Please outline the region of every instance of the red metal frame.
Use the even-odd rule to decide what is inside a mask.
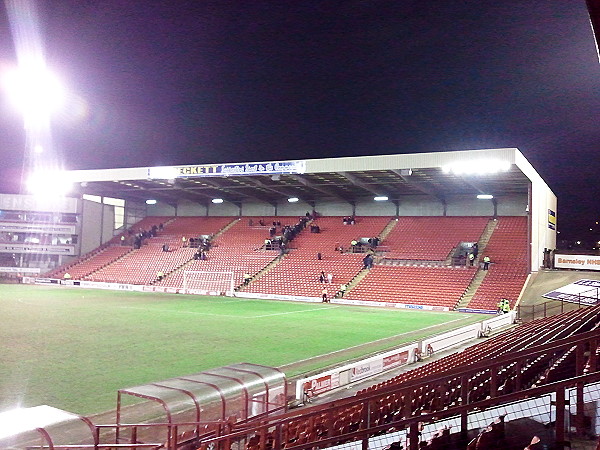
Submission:
[[[600,330],[593,330],[576,336],[515,353],[492,361],[486,360],[468,367],[449,370],[442,375],[437,374],[417,380],[373,390],[362,395],[288,413],[278,417],[234,426],[233,433],[202,441],[200,448],[204,450],[212,446],[218,449],[229,449],[229,443],[237,441],[248,441],[251,436],[260,435],[258,450],[266,450],[267,435],[274,439],[273,448],[278,449],[285,445],[286,450],[334,445],[338,443],[361,440],[364,448],[371,436],[393,428],[398,429],[408,428],[412,448],[418,445],[418,428],[420,423],[430,423],[454,416],[461,416],[461,432],[467,434],[467,413],[549,393],[556,393],[557,418],[555,428],[557,448],[565,445],[564,424],[565,388],[578,388],[576,426],[581,427],[583,414],[583,397],[580,393],[584,385],[600,381],[600,368],[595,354],[600,336]],[[523,372],[517,371],[515,392],[504,394],[498,391],[498,373],[500,368],[514,364],[524,367],[531,358],[545,352],[565,352],[573,346],[577,347],[576,377],[527,389],[520,385]],[[422,388],[429,388],[460,379],[461,403],[456,405],[415,415],[411,409],[408,417],[380,424],[371,423],[372,417],[376,416],[382,400],[391,394],[397,394],[409,400]],[[351,407],[361,407],[363,420],[359,429],[351,433],[339,434],[330,426],[326,435],[298,444],[284,442],[286,430],[293,424],[314,424],[316,419],[325,417],[324,421],[331,424]],[[469,401],[469,381],[477,376],[479,381],[490,383],[490,398],[474,402]],[[589,373],[584,375],[584,349],[590,349]]]

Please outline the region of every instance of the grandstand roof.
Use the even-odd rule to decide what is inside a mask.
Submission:
[[[182,198],[199,203],[208,203],[215,197],[234,203],[259,201],[274,204],[295,196],[310,204],[318,200],[342,201],[352,203],[361,198],[386,195],[391,201],[397,201],[404,196],[413,195],[431,196],[443,201],[446,196],[460,195],[492,194],[497,197],[515,194],[526,194],[532,179],[542,180],[517,148],[506,148],[411,154],[407,154],[243,163],[214,164],[69,171],[66,175],[77,184],[77,193],[123,198],[129,200],[142,201],[153,198],[172,205]]]

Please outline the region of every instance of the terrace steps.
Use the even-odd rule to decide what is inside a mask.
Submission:
[[[455,310],[466,307],[471,300],[475,294],[477,290],[483,281],[488,272],[480,269],[478,269],[472,281],[463,295],[455,308]]]

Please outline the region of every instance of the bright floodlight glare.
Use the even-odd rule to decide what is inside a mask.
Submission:
[[[69,193],[72,187],[72,183],[66,175],[65,173],[48,171],[49,172],[39,172],[31,174],[27,182],[27,189],[29,193],[37,197],[49,198],[50,197],[62,197]]]
[[[493,195],[489,194],[478,194],[477,197],[477,199],[492,199],[494,198]]]
[[[38,144],[34,147],[34,151],[36,154],[40,154],[44,152],[44,150],[42,146]]]
[[[213,202],[211,203],[219,204],[224,202],[224,200],[220,198],[215,198],[211,200]]]
[[[388,199],[388,197],[386,196],[376,196],[375,198],[374,196],[374,201],[387,201]]]
[[[151,167],[148,172],[149,178],[154,179],[159,179],[172,180],[178,176],[178,170],[174,167],[170,167]]]
[[[62,410],[45,405],[27,408],[18,408],[0,413],[0,439],[17,435],[24,432],[41,428],[68,420],[78,418],[75,415]]]
[[[157,200],[153,199],[148,199],[144,202],[148,205],[155,205],[157,202]]]
[[[288,202],[293,203],[297,202],[300,200],[296,197],[292,197],[287,199]]]
[[[445,173],[452,173],[456,175],[483,175],[494,174],[510,170],[511,165],[509,162],[496,160],[476,160],[472,161],[465,161],[452,163],[442,167],[442,171]]]
[[[56,75],[46,68],[44,63],[31,61],[23,64],[17,69],[6,72],[3,80],[3,84],[14,105],[22,112],[27,119],[31,120],[31,116],[39,116],[53,112],[61,106],[65,99],[65,90],[61,82]]]

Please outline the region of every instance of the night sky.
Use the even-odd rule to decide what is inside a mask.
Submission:
[[[507,147],[519,148],[557,195],[559,228],[564,236],[585,239],[597,233],[588,231],[600,217],[599,180],[600,126],[600,66],[585,0],[372,0],[272,1],[48,0],[38,2],[48,65],[58,72],[76,100],[53,124],[54,146],[68,169],[83,169],[352,156]],[[1,191],[17,192],[23,160],[24,134],[21,119],[0,96]],[[0,7],[0,68],[16,61],[6,10]]]

